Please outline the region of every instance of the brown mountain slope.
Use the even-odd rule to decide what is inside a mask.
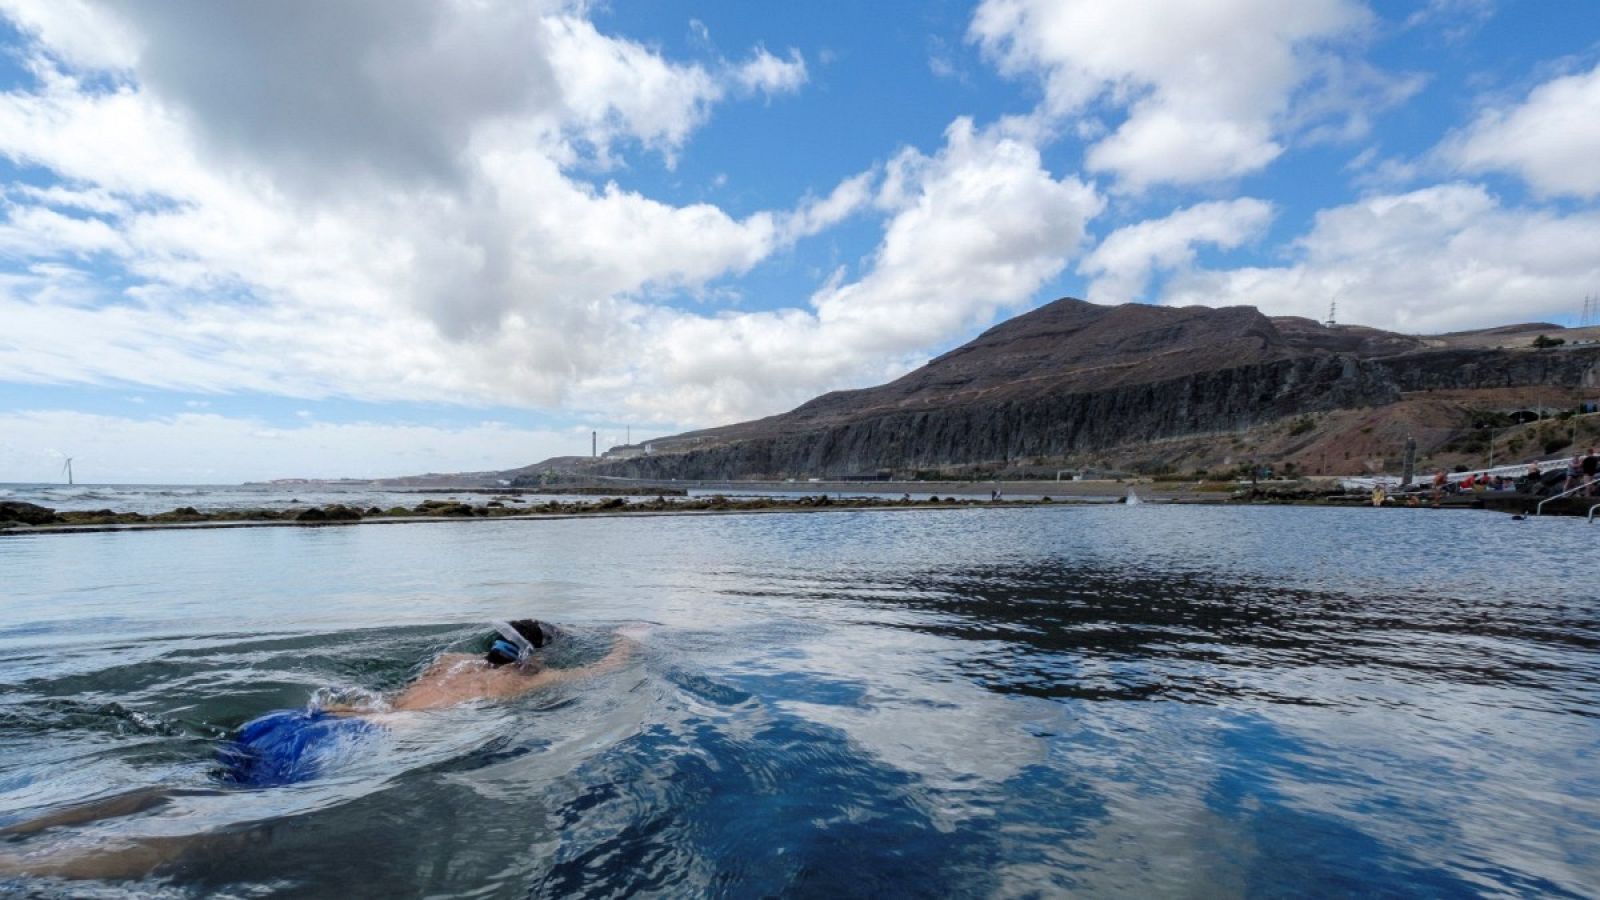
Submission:
[[[1251,307],[1210,308],[1206,307],[1172,308],[1143,305],[1104,306],[1067,297],[992,327],[972,341],[883,386],[825,394],[783,415],[653,441],[655,449],[745,439],[775,433],[794,433],[893,411],[926,410],[1008,401],[1032,396],[1156,382],[1237,365],[1286,359],[1297,354],[1269,319]]]
[[[1407,336],[1359,326],[1327,326],[1301,317],[1268,318],[1252,307],[1101,306],[1068,297],[1007,321],[899,379],[874,388],[828,393],[782,415],[652,441],[651,455],[598,461],[586,467],[591,473],[652,478],[803,477],[958,467],[1013,468],[1026,462],[1064,461],[1111,448],[1247,430],[1293,416],[1395,405],[1410,391],[1488,390],[1541,385],[1574,389],[1596,385],[1600,347],[1569,346],[1556,351],[1528,349],[1538,332],[1566,333],[1554,325],[1527,325],[1429,337]]]

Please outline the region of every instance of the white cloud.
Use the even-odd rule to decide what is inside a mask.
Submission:
[[[1331,300],[1337,298],[1340,320],[1406,332],[1429,333],[1553,318],[1571,313],[1576,303],[1600,281],[1600,210],[1564,214],[1545,210],[1507,208],[1481,186],[1456,182],[1401,194],[1373,196],[1319,213],[1311,231],[1296,242],[1296,262],[1280,267],[1252,267],[1221,271],[1196,271],[1173,278],[1161,301],[1172,305],[1256,305],[1266,312],[1322,318]]]
[[[98,253],[124,253],[126,246],[121,236],[106,222],[96,218],[83,218],[64,215],[46,207],[30,205],[21,206],[7,205],[4,210],[5,218],[0,223],[0,256],[17,256],[36,259],[63,256],[86,256]]]
[[[646,46],[600,34],[581,5],[449,4],[404,0],[383,8],[321,6],[310,24],[248,6],[213,10],[191,27],[187,4],[81,8],[131,35],[110,85],[63,44],[34,46],[38,87],[0,94],[0,154],[56,173],[62,182],[47,190],[9,192],[4,248],[31,268],[0,278],[0,372],[8,381],[137,385],[171,390],[590,409],[657,423],[710,424],[776,411],[825,389],[893,376],[944,343],[1026,302],[1076,254],[1102,199],[1078,179],[1053,177],[1040,160],[1034,122],[1010,119],[985,130],[958,119],[937,154],[905,149],[885,167],[852,176],[792,208],[733,217],[712,204],[671,205],[614,184],[594,185],[575,175],[642,145],[672,155],[726,93],[798,88],[805,60],[757,49],[746,65],[708,69],[670,62]],[[812,297],[809,308],[708,314],[656,304],[663,292],[703,292],[867,208],[888,216],[882,244],[855,280],[840,271]],[[83,254],[112,258],[137,284],[117,296],[98,289]],[[242,60],[262,68],[246,85],[223,77]],[[457,86],[501,79],[494,90]]]
[[[1115,172],[1126,186],[1137,188],[1156,182],[1194,183],[1236,177],[1263,168],[1279,155],[1283,147],[1271,138],[1271,129],[1266,122],[1241,122],[1219,117],[1198,117],[1161,104],[1136,104],[1129,119],[1112,134],[1092,147],[1085,160],[1090,171]]]
[[[566,108],[582,126],[589,141],[604,146],[621,134],[670,151],[680,145],[692,130],[704,122],[711,104],[722,97],[723,86],[701,67],[674,65],[637,43],[601,35],[588,20],[569,15],[545,19],[544,25],[549,36],[549,61],[555,73]]]
[[[0,277],[0,316],[6,323],[0,378],[45,383],[134,383],[163,388],[529,406],[610,402],[634,376],[627,367],[649,340],[650,297],[666,290],[699,291],[716,278],[739,274],[799,239],[819,233],[868,204],[871,175],[856,176],[792,211],[757,212],[738,219],[709,204],[672,205],[613,184],[592,185],[572,172],[639,144],[672,154],[729,90],[794,88],[804,63],[757,50],[747,71],[673,63],[640,44],[603,35],[582,16],[583,4],[439,3],[401,0],[381,8],[318,5],[308,20],[259,7],[38,5],[17,1],[0,8],[38,41],[29,48],[38,86],[0,94],[0,155],[57,174],[61,183],[44,188],[10,187],[0,227],[0,251],[26,268]],[[108,257],[132,274],[136,286],[113,295],[80,262],[88,254]],[[113,52],[91,53],[108,34],[120,42]]]
[[[109,191],[98,188],[80,190],[57,185],[46,187],[24,184],[14,186],[13,191],[16,195],[40,206],[104,215],[124,216],[131,211],[128,203]]]
[[[1568,195],[1591,199],[1600,196],[1600,79],[1600,64],[1589,71],[1557,78],[1539,85],[1517,106],[1486,109],[1467,129],[1446,139],[1439,152],[1444,159],[1466,172],[1507,171],[1518,175],[1542,195]]]
[[[780,223],[781,231],[789,241],[813,235],[832,227],[867,206],[871,201],[873,184],[875,173],[867,172],[842,181],[827,197],[811,200],[801,205],[794,213],[783,218]]]
[[[1027,299],[1046,281],[1057,275],[1082,244],[1086,222],[1104,207],[1095,190],[1073,177],[1056,179],[1044,168],[1037,148],[1030,142],[1007,133],[1002,126],[978,131],[970,120],[958,119],[946,131],[946,147],[934,158],[909,149],[892,160],[883,200],[895,209],[869,273],[858,282],[825,290],[812,299],[821,320],[857,328],[889,347],[911,349],[907,339],[928,341]]]
[[[932,157],[907,149],[890,162],[877,200],[893,214],[866,274],[847,284],[840,275],[812,297],[812,309],[748,313],[709,318],[666,314],[651,320],[650,330],[659,333],[641,370],[659,379],[659,387],[648,392],[652,406],[684,421],[698,411],[711,422],[774,412],[809,398],[821,387],[858,386],[902,373],[930,348],[1030,299],[1046,281],[1058,274],[1081,247],[1087,221],[1100,212],[1103,202],[1093,189],[1072,177],[1057,179],[1044,169],[1036,147],[1001,127],[982,130],[960,118],[947,129],[945,147]]]
[[[1493,17],[1499,0],[1428,0],[1426,6],[1412,13],[1404,22],[1406,28],[1428,27],[1438,29],[1447,41],[1460,42],[1469,37]]]
[[[1318,77],[1348,88],[1350,80],[1339,77],[1341,63],[1322,52],[1329,41],[1351,36],[1371,22],[1371,16],[1358,0],[1306,0],[1287,4],[1271,0],[1169,0],[1128,4],[1117,0],[984,0],[973,17],[969,33],[1008,75],[1039,75],[1045,88],[1044,114],[1057,118],[1082,114],[1099,100],[1128,112],[1125,120],[1087,153],[1088,168],[1115,174],[1124,188],[1136,190],[1155,183],[1191,184],[1235,177],[1264,167],[1283,152],[1283,130],[1290,124],[1292,100]],[[1327,91],[1315,102],[1333,117],[1357,110],[1371,97],[1365,91],[1340,103],[1329,103]]]
[[[208,151],[259,164],[269,155],[279,177],[304,178],[323,191],[356,174],[448,179],[479,127],[505,119],[538,124],[546,141],[571,136],[589,142],[604,159],[618,140],[633,140],[669,153],[676,150],[738,78],[715,75],[699,65],[674,63],[636,42],[601,34],[585,17],[581,0],[483,0],[474,3],[391,0],[381,6],[310,4],[286,16],[280,9],[244,4],[220,12],[206,0],[179,0],[146,6],[63,0],[6,0],[0,8],[70,70],[111,73],[183,112]]]
[[[141,48],[138,36],[122,19],[108,14],[104,8],[90,0],[5,0],[0,5],[0,11],[28,32],[38,34],[57,56],[76,67],[92,69],[123,70],[131,68],[137,59]]]
[[[807,82],[808,74],[805,62],[799,51],[791,48],[787,59],[782,59],[772,54],[764,47],[758,47],[752,58],[736,68],[735,77],[740,86],[748,92],[759,92],[769,96],[786,93],[795,93]]]
[[[273,426],[261,420],[195,412],[163,417],[133,418],[54,410],[0,412],[0,434],[7,436],[0,446],[0,482],[53,481],[60,473],[62,453],[55,448],[70,448],[80,480],[97,483],[230,483],[286,477],[376,477],[435,472],[488,471],[510,468],[587,447],[587,432],[532,430],[492,421],[459,427],[405,424],[303,422],[292,426]]]
[[[1149,220],[1117,229],[1099,244],[1078,266],[1078,272],[1094,277],[1085,298],[1098,303],[1113,304],[1141,300],[1154,270],[1186,269],[1193,264],[1196,244],[1207,244],[1225,249],[1233,249],[1261,235],[1274,214],[1271,204],[1252,198],[1240,198],[1235,200],[1203,203],[1173,213],[1161,219]]]

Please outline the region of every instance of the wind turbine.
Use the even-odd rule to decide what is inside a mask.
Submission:
[[[64,462],[63,471],[65,473],[67,480],[67,484],[70,486],[74,484],[73,478],[72,467],[73,457],[66,457]]]

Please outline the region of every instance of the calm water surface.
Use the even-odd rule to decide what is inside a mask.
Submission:
[[[165,801],[125,816],[0,838],[0,891],[50,896],[1004,896],[1593,896],[1600,891],[1600,581],[1593,573],[1600,531],[1573,520],[1517,522],[1489,513],[1142,506],[448,523],[415,526],[7,536],[0,545],[0,827],[128,792],[159,790]],[[305,706],[314,695],[375,696],[401,686],[439,652],[473,646],[488,620],[532,615],[571,625],[577,655],[603,652],[613,628],[630,625],[642,646],[622,669],[512,701],[398,716],[375,738],[307,784],[231,790],[216,778],[215,751],[232,728],[268,711]],[[83,881],[2,873],[94,864],[105,878]]]

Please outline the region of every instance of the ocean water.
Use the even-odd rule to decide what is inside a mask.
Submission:
[[[675,518],[447,523],[410,526],[0,536],[0,830],[0,892],[39,896],[885,897],[1168,896],[1593,896],[1600,892],[1600,581],[1593,574],[1597,530],[1575,519],[1518,522],[1497,514],[1417,510],[1183,507],[1152,504]],[[474,647],[491,619],[523,616],[563,623],[572,634],[556,665],[577,665],[606,651],[620,627],[638,643],[622,667],[511,700],[389,716],[306,783],[246,790],[218,778],[217,750],[248,719],[331,695],[373,701],[400,688],[440,652]],[[30,821],[115,798],[124,814],[29,831]]]

